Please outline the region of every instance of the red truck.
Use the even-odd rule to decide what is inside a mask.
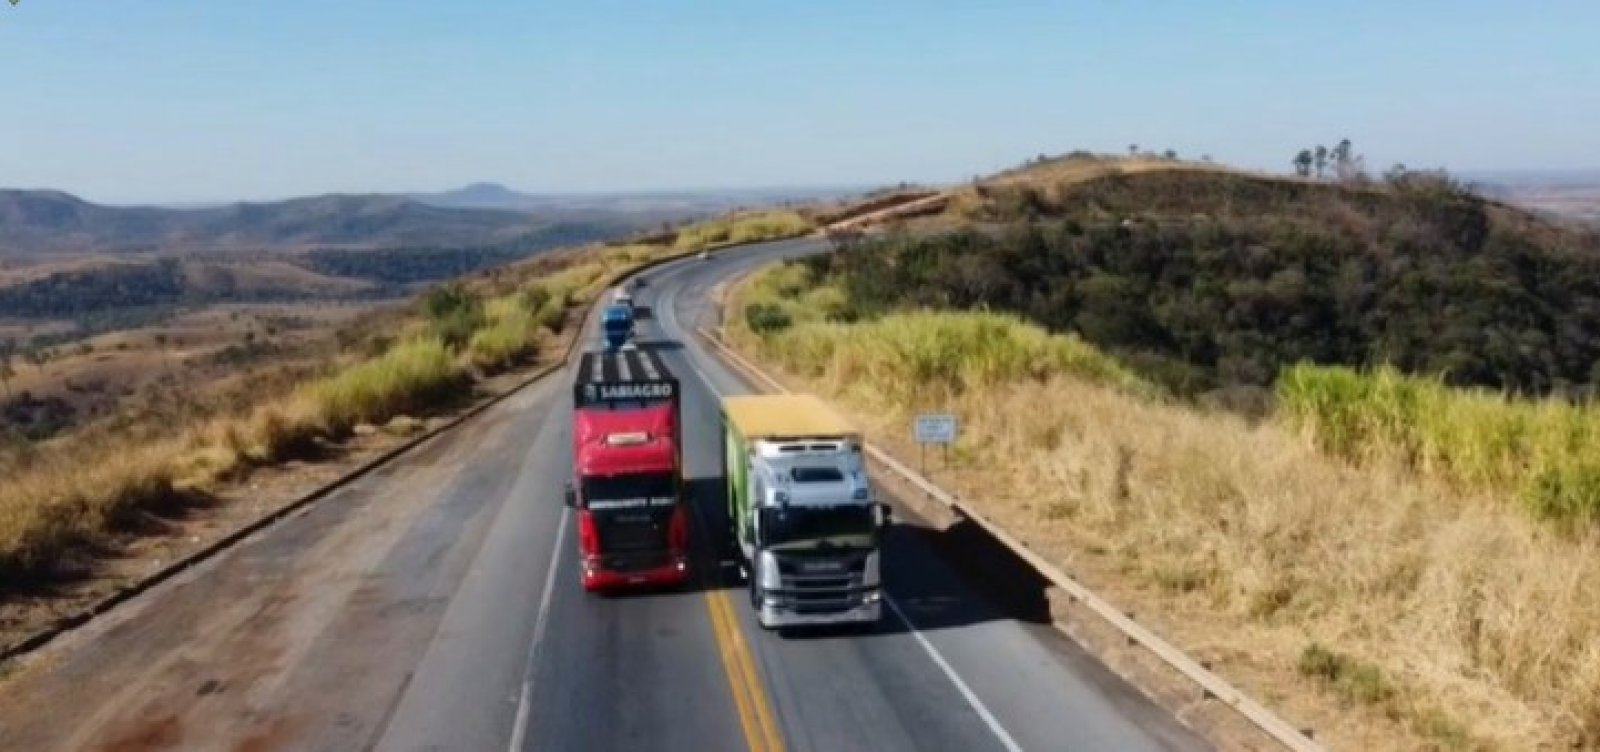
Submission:
[[[577,511],[582,585],[588,591],[611,590],[635,586],[678,585],[688,580],[689,514],[682,474],[680,384],[655,352],[632,347],[581,354],[574,382],[573,440],[573,478],[566,490],[566,503]]]

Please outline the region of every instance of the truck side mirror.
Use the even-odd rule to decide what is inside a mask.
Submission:
[[[577,508],[577,503],[576,494],[574,489],[570,483],[566,485],[564,492],[564,501],[566,507],[573,508]]]
[[[887,525],[893,523],[893,509],[889,504],[880,502],[878,505],[880,510],[882,524]]]

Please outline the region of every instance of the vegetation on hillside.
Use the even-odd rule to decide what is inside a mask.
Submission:
[[[679,250],[697,250],[720,245],[745,243],[789,237],[805,233],[814,226],[796,211],[777,210],[737,214],[692,225],[679,231],[674,242]]]
[[[17,285],[0,287],[0,316],[54,318],[75,318],[88,314],[114,309],[137,308],[178,302],[184,298],[185,286],[181,266],[176,259],[163,259],[154,262],[113,264],[85,270],[63,271]]]
[[[931,237],[900,235],[855,243],[819,262],[819,271],[841,282],[853,306],[864,311],[898,306],[979,307],[1015,312],[1054,331],[1074,331],[1181,394],[1194,394],[1225,387],[1270,385],[1281,369],[1300,361],[1357,366],[1392,365],[1410,374],[1442,374],[1451,385],[1480,385],[1531,394],[1588,393],[1600,379],[1600,239],[1544,225],[1473,196],[1447,180],[1400,175],[1386,189],[1358,189],[1184,169],[1109,176],[1076,183],[979,185],[983,204],[966,207],[980,227]]]
[[[1459,393],[1386,375],[1386,386],[1360,385],[1348,396],[1327,397],[1318,380],[1344,381],[1346,373],[1297,368],[1284,385],[1288,407],[1281,420],[1253,421],[1159,397],[1112,358],[1065,334],[1048,334],[1013,317],[982,312],[909,312],[876,298],[859,305],[837,266],[795,264],[765,272],[731,295],[730,335],[737,344],[799,386],[841,401],[879,443],[913,453],[906,431],[914,413],[934,407],[959,415],[962,429],[953,467],[937,479],[1012,530],[1026,530],[1030,544],[1232,674],[1277,697],[1292,695],[1304,711],[1309,680],[1319,738],[1354,749],[1395,744],[1379,724],[1411,745],[1455,749],[1600,743],[1600,655],[1589,648],[1600,633],[1600,537],[1591,527],[1553,528],[1525,513],[1488,484],[1415,477],[1374,454],[1367,468],[1356,468],[1301,439],[1307,421],[1328,416],[1358,455],[1395,435],[1400,459],[1466,472],[1517,474],[1516,453],[1534,467],[1593,454],[1590,414],[1559,406],[1515,407],[1489,395]],[[1523,443],[1502,447],[1509,413],[1520,413]],[[1370,407],[1401,392],[1404,409]],[[899,254],[895,261],[912,265],[929,258]],[[1405,427],[1419,421],[1430,427],[1420,435]],[[1057,347],[1072,357],[1041,357]]]
[[[1434,379],[1407,377],[1388,367],[1365,374],[1349,368],[1301,364],[1284,371],[1276,387],[1278,411],[1287,422],[1302,429],[1320,449],[1368,466],[1393,461],[1454,485],[1519,499],[1533,514],[1588,530],[1600,519],[1600,407],[1551,399],[1534,402],[1512,399],[1498,392],[1453,389]]]

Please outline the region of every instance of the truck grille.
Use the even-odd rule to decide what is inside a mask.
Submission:
[[[861,605],[864,593],[863,586],[866,555],[862,554],[849,554],[835,557],[801,556],[778,557],[778,565],[782,589],[771,594],[778,598],[781,606],[799,613],[825,613],[849,610]]]
[[[666,517],[669,513],[646,516],[638,513],[597,515],[597,529],[601,564],[605,569],[624,572],[655,568],[671,563],[668,548]]]

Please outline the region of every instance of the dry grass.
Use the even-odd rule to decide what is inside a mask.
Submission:
[[[104,540],[105,536],[126,525],[134,511],[175,500],[172,458],[177,448],[170,442],[115,447],[117,451],[99,451],[48,455],[23,472],[8,472],[5,484],[0,485],[0,585],[15,582],[62,567],[61,552]]]
[[[707,221],[684,228],[678,234],[673,246],[680,251],[698,250],[721,245],[754,242],[793,236],[805,233],[813,227],[812,223],[795,211],[762,211],[730,216]]]
[[[467,345],[467,356],[472,365],[485,375],[499,373],[526,362],[537,353],[541,332],[545,331],[540,314],[544,310],[554,310],[564,315],[564,306],[551,305],[553,299],[541,286],[524,292],[491,300],[484,308],[488,323],[471,337]]]
[[[1290,428],[1143,398],[1125,388],[1071,375],[1012,372],[977,385],[963,384],[960,366],[923,374],[924,382],[963,423],[956,470],[938,478],[1054,559],[1141,612],[1165,614],[1161,630],[1216,661],[1218,670],[1286,706],[1336,748],[1520,748],[1600,744],[1600,538],[1562,536],[1492,494],[1455,492],[1387,465],[1361,471],[1318,451]],[[806,388],[837,399],[881,442],[903,453],[914,450],[905,439],[917,402],[903,387],[904,374],[853,365],[871,357],[869,348],[901,345],[867,340],[874,326],[800,322],[777,334],[754,336],[736,315],[731,336],[747,350]],[[746,303],[748,290],[733,296],[734,311]],[[900,330],[878,328],[878,336],[904,336]]]

